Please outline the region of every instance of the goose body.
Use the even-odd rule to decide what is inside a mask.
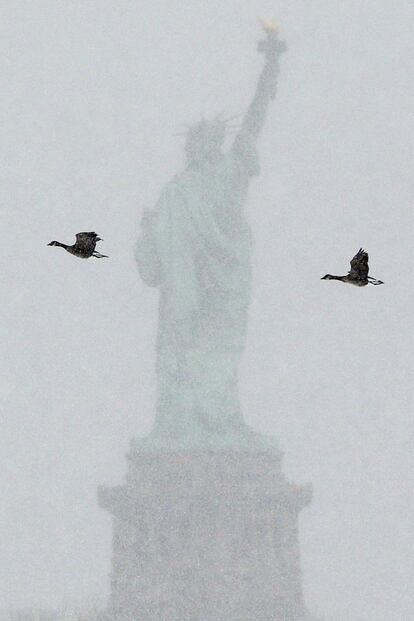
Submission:
[[[378,280],[367,275],[369,271],[368,260],[368,253],[361,248],[360,249],[350,262],[351,269],[346,276],[336,276],[327,274],[321,279],[326,280],[337,280],[360,287],[366,286],[368,284],[378,285],[383,284],[383,281]]]
[[[69,245],[56,241],[52,241],[47,245],[62,247],[68,252],[80,258],[87,258],[91,257],[100,258],[107,258],[107,256],[95,251],[96,243],[102,239],[94,232],[82,232],[77,234],[76,235],[76,241],[74,245]]]

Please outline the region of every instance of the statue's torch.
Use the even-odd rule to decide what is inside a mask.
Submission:
[[[266,61],[265,72],[267,76],[268,91],[272,100],[274,98],[276,91],[276,78],[278,71],[278,56],[287,50],[286,43],[278,38],[278,36],[280,29],[277,23],[272,20],[259,19],[262,25],[263,29],[266,34],[266,38],[259,42],[258,47],[259,52],[265,55]]]
[[[258,47],[259,52],[263,53],[267,56],[277,55],[285,51],[286,51],[287,47],[284,41],[279,40],[278,35],[280,31],[279,25],[273,20],[267,20],[260,18],[259,19],[266,34],[266,39],[259,42]]]
[[[262,18],[258,18],[261,23],[263,28],[266,33],[275,33],[279,32],[280,29],[278,23],[273,20],[267,20]]]

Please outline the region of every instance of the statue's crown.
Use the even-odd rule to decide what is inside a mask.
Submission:
[[[219,117],[209,120],[204,118],[190,126],[187,132],[188,137],[192,138],[196,138],[210,142],[222,142],[224,139],[227,127],[227,121]]]

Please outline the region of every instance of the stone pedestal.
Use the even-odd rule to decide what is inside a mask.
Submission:
[[[310,501],[311,491],[309,487],[298,487],[287,482],[282,474],[279,453],[270,450],[256,453],[222,452],[185,452],[169,453],[133,452],[128,456],[129,464],[126,485],[99,489],[100,506],[111,512],[114,518],[111,593],[106,619],[114,621],[301,621],[308,618],[303,600],[298,541],[298,512]]]

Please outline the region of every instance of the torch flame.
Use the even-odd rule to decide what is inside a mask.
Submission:
[[[261,23],[263,28],[266,33],[277,32],[280,30],[278,23],[276,21],[268,19],[258,18]]]

